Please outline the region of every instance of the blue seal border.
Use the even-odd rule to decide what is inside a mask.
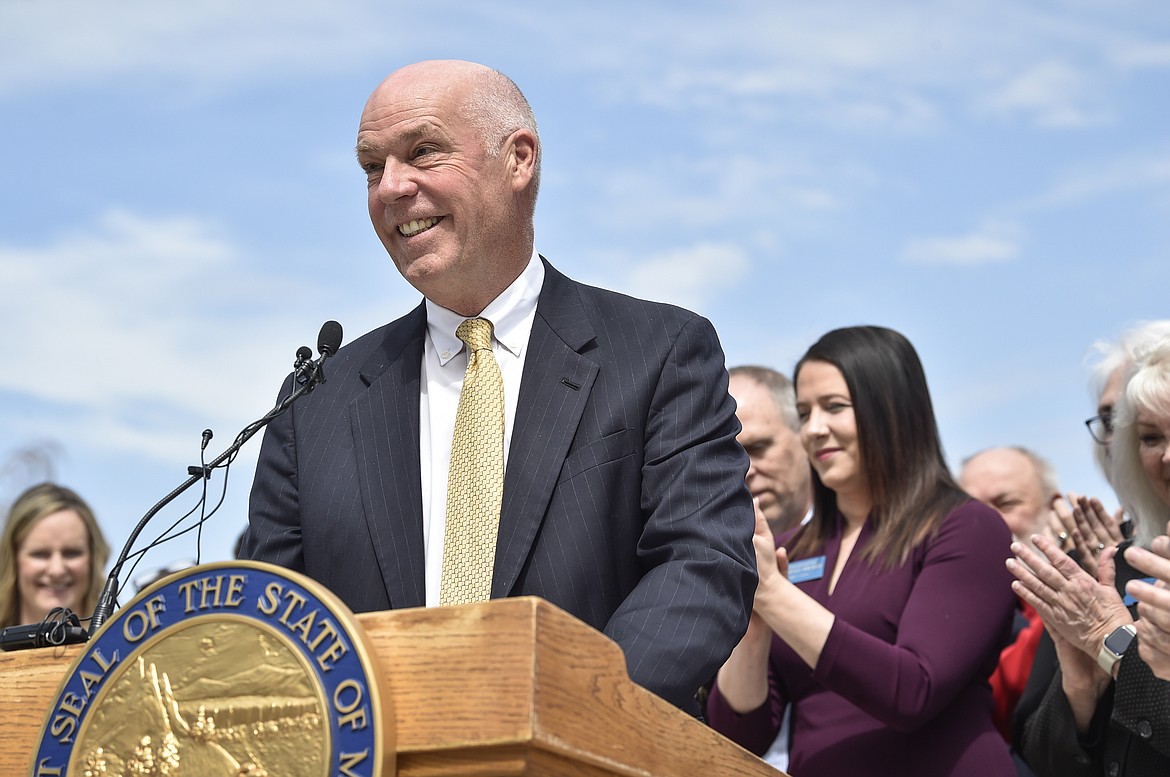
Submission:
[[[136,656],[180,625],[189,627],[194,619],[257,620],[280,633],[308,664],[326,707],[330,740],[327,773],[365,777],[381,777],[386,760],[393,756],[393,713],[383,708],[382,676],[364,631],[347,607],[325,587],[299,573],[261,562],[237,561],[208,564],[185,569],[151,585],[108,620],[75,660],[46,713],[38,747],[30,767],[30,777],[51,777],[74,773],[73,750],[95,705],[100,703],[108,680],[120,675]]]

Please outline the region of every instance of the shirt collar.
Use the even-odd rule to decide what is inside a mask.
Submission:
[[[478,317],[489,319],[493,325],[494,340],[514,356],[520,356],[528,340],[534,313],[543,283],[544,273],[543,263],[535,250],[521,275],[482,311]],[[455,332],[459,325],[467,318],[426,299],[427,329],[440,364],[444,366],[465,348],[465,344],[456,337]]]

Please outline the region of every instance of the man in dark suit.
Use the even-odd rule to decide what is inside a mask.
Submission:
[[[533,216],[539,179],[540,142],[529,104],[510,79],[479,64],[446,61],[411,64],[388,77],[368,100],[359,126],[357,154],[368,181],[368,205],[375,230],[403,276],[426,297],[414,311],[344,347],[327,363],[328,381],[270,425],[265,436],[251,497],[250,522],[241,554],[305,572],[330,588],[356,612],[439,604],[452,437],[468,354],[454,331],[468,317],[490,320],[505,399],[503,488],[490,584],[491,597],[539,595],[606,633],[622,647],[632,680],[695,713],[694,692],[721,666],[746,629],[756,582],[752,541],[754,514],[744,480],[748,460],[734,438],[738,430],[719,343],[709,322],[679,308],[634,299],[572,282],[534,252]]]

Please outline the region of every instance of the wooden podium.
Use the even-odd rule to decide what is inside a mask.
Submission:
[[[465,606],[372,613],[357,616],[373,644],[381,669],[388,677],[389,705],[396,717],[397,773],[408,777],[448,775],[685,776],[780,775],[778,771],[683,712],[629,681],[620,649],[603,635],[547,602],[534,598],[515,598]],[[45,715],[69,666],[84,646],[0,653],[0,775],[26,775]]]

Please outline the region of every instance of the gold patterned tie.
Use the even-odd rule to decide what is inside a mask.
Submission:
[[[451,451],[439,604],[448,605],[488,600],[490,595],[503,488],[504,396],[502,375],[492,350],[492,323],[485,318],[464,320],[455,333],[468,346],[469,358],[458,405]]]

